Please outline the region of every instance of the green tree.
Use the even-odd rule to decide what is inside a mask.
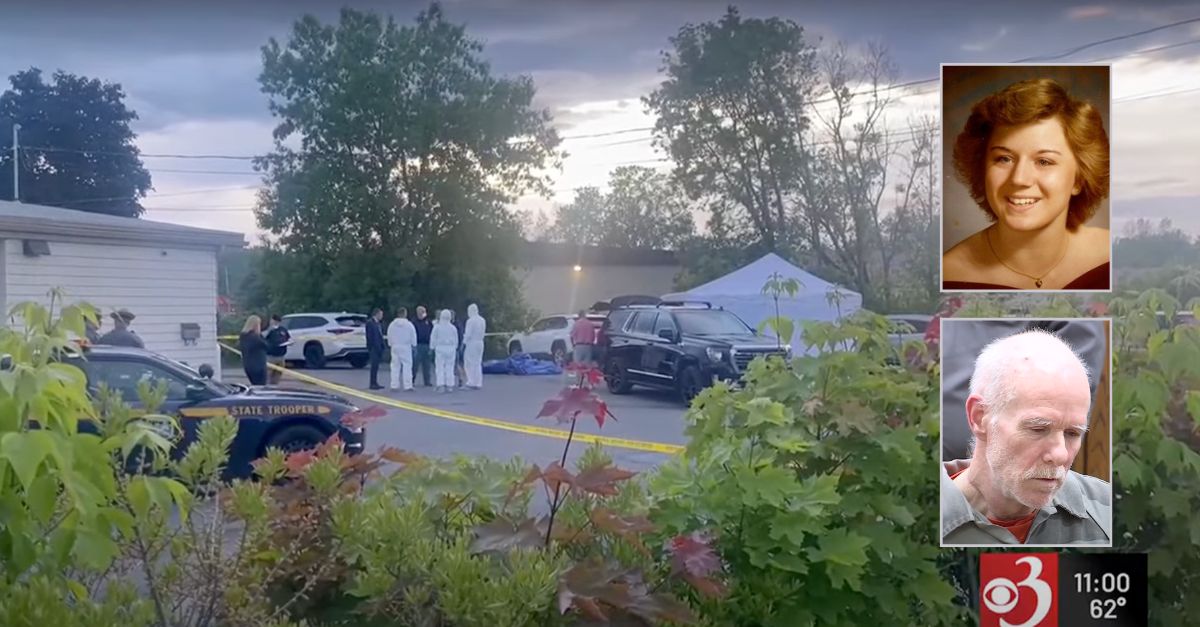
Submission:
[[[12,124],[19,124],[20,164],[20,200],[27,203],[48,205],[111,215],[137,217],[144,213],[139,201],[151,187],[151,178],[141,162],[130,122],[137,119],[136,113],[125,107],[122,86],[63,72],[56,72],[51,83],[44,82],[40,69],[32,68],[10,76],[11,88],[0,95],[0,173],[0,198],[12,199]]]
[[[597,187],[585,187],[577,190],[574,200],[569,204],[556,208],[554,221],[549,230],[548,235],[551,240],[563,242],[580,242],[599,245],[603,237],[603,217],[606,210],[606,200],[604,195]]]
[[[534,87],[529,77],[496,78],[481,55],[482,45],[468,37],[463,26],[448,23],[437,4],[420,13],[414,24],[403,27],[376,14],[344,9],[337,25],[326,25],[309,15],[297,22],[286,44],[272,39],[263,49],[264,68],[260,80],[278,122],[274,152],[256,163],[269,182],[256,213],[260,226],[272,234],[271,251],[264,263],[264,276],[274,305],[291,304],[298,308],[391,306],[420,298],[435,306],[466,307],[455,300],[477,300],[486,313],[520,314],[519,291],[511,275],[520,227],[504,206],[526,191],[547,192],[544,168],[557,164],[559,140],[545,111],[533,108]]]
[[[805,239],[802,232],[805,223],[797,218],[796,195],[801,186],[810,151],[805,134],[810,125],[806,103],[816,87],[816,50],[805,39],[801,26],[782,19],[743,19],[732,6],[719,21],[685,26],[670,40],[673,49],[663,54],[664,83],[644,100],[656,116],[656,142],[676,161],[675,175],[692,199],[715,198],[722,201],[712,205],[726,224],[740,227],[729,234],[743,242],[760,240],[770,252],[793,253]]]
[[[667,249],[676,250],[695,236],[695,226],[687,200],[666,175],[649,168],[626,165],[611,171],[609,182],[610,191],[605,195],[592,186],[578,190],[575,201],[558,209],[550,234],[555,240],[616,247]]]

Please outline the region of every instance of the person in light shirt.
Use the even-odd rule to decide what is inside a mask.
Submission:
[[[1066,545],[1111,545],[1112,486],[1105,481],[1070,470],[1087,434],[1091,400],[1088,369],[1073,349],[1056,335],[1040,330],[1029,330],[993,341],[978,355],[966,404],[967,418],[974,441],[970,459],[944,462],[941,476],[942,544],[947,545],[1011,544]]]

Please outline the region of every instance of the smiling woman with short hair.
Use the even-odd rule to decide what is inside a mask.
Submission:
[[[966,185],[973,200],[993,223],[954,246],[943,255],[943,290],[993,289],[998,290],[1109,290],[1110,241],[1108,228],[1085,226],[1109,192],[1109,142],[1100,112],[1089,102],[1072,97],[1059,83],[1047,77],[1016,82],[976,103],[954,144],[953,165],[956,176]]]

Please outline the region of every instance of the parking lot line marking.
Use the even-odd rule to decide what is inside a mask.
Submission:
[[[274,364],[268,364],[269,368],[281,371],[287,375],[320,387],[391,407],[455,421],[525,434],[566,440],[570,436],[567,431],[557,429],[518,424],[502,420],[470,415],[402,401],[373,394],[337,384],[281,367]],[[575,440],[620,448],[667,454],[677,454],[683,450],[683,446],[670,444],[580,433],[576,432],[572,437]],[[219,342],[221,347],[233,353],[240,355],[238,350]]]

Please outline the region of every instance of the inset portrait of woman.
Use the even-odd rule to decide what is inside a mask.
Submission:
[[[1106,128],[1109,86],[1107,66],[943,66],[943,149],[944,161],[942,290],[996,290],[1110,291],[1112,242],[1109,229],[1109,140]]]

